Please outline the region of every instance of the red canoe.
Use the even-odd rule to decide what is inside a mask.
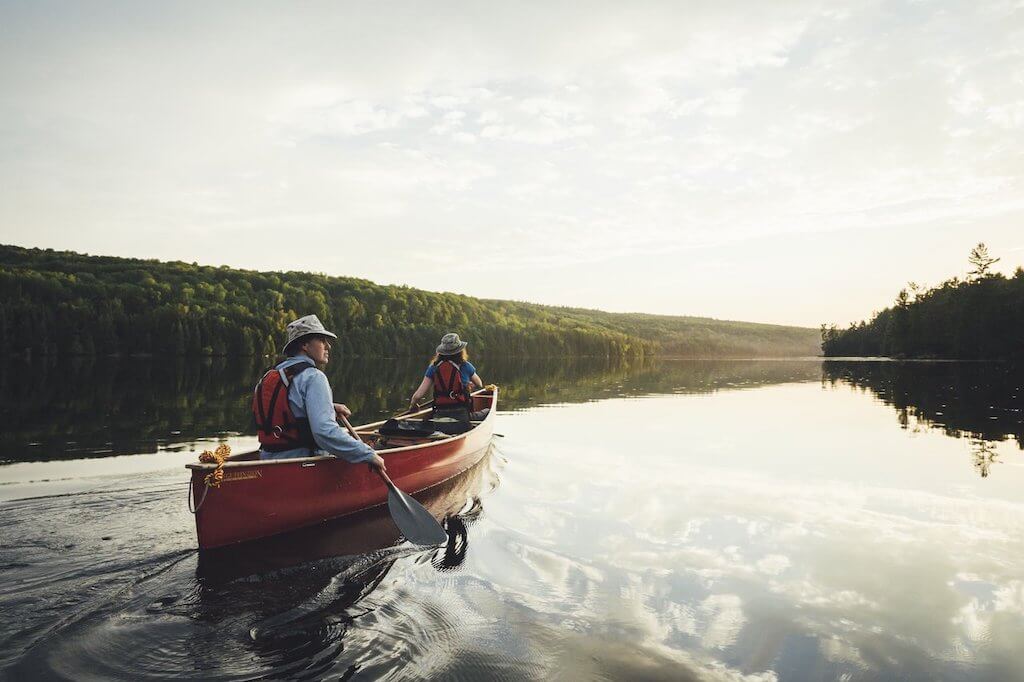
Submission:
[[[223,478],[219,487],[207,487],[204,477],[218,467],[214,464],[199,463],[186,465],[192,473],[191,494],[196,503],[195,519],[200,550],[266,537],[311,525],[387,503],[388,489],[382,480],[364,464],[355,465],[330,456],[275,460],[259,460],[257,451],[229,457],[223,465]],[[490,407],[486,418],[461,435],[413,439],[389,437],[387,445],[376,450],[385,461],[390,477],[399,488],[408,493],[423,491],[461,473],[480,461],[492,440],[498,390],[481,390],[473,394],[474,411]],[[355,427],[363,441],[373,444],[378,440],[377,429],[384,421]]]

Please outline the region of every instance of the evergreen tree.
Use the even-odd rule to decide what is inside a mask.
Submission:
[[[978,279],[986,277],[990,267],[1000,260],[1000,258],[992,258],[989,254],[987,246],[983,242],[979,242],[971,251],[967,261],[975,267],[969,274]]]

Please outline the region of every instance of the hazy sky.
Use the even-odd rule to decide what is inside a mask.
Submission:
[[[909,279],[928,285],[967,270],[966,253],[978,240],[987,242],[1007,274],[1024,262],[1024,2],[743,2],[191,3],[0,2],[0,242],[104,254],[181,260],[258,269],[300,269],[475,295],[590,307],[808,325],[864,318],[889,303]]]

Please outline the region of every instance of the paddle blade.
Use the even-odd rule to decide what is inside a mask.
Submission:
[[[388,503],[389,510],[396,525],[404,536],[416,545],[431,546],[439,545],[447,542],[448,538],[447,534],[441,526],[433,517],[419,502],[392,485],[389,486]]]

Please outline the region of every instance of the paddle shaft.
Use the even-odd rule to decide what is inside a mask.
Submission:
[[[390,478],[385,471],[377,467],[371,465],[378,475],[382,478],[389,488],[398,491],[397,487]],[[355,440],[361,440],[354,428],[344,415],[339,415],[343,423],[350,434]],[[405,503],[404,498],[400,498],[404,505]]]
[[[341,414],[338,415],[351,436],[356,440],[361,442],[361,440],[354,428],[345,416]],[[370,465],[383,479],[387,483],[389,487],[395,487],[393,483],[384,471],[377,467]]]
[[[396,419],[409,415],[414,414],[422,410],[433,402],[432,400],[428,400],[421,403],[416,403],[414,407],[408,408],[405,410],[396,414],[392,417]]]

